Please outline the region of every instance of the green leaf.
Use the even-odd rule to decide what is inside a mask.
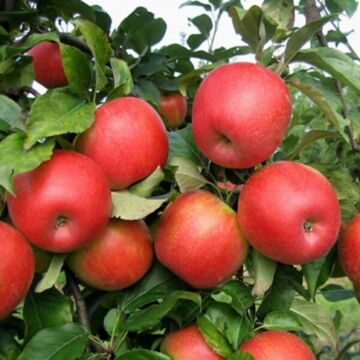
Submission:
[[[29,291],[26,297],[23,311],[26,331],[25,335],[25,339],[28,340],[33,337],[36,333],[45,328],[56,326],[64,325],[68,323],[72,323],[72,304],[69,297],[62,294],[57,290],[53,288],[40,294],[33,292],[33,290]]]
[[[131,72],[126,62],[123,60],[112,57],[110,61],[114,79],[114,88],[109,94],[107,99],[110,100],[119,97],[125,96],[129,94],[133,89],[133,82]]]
[[[161,168],[158,166],[154,172],[144,180],[132,186],[129,190],[131,193],[142,197],[146,197],[150,196],[153,192],[164,179],[165,175]]]
[[[324,297],[327,301],[334,302],[336,302],[350,299],[354,298],[354,293],[353,289],[347,289],[337,284],[328,284],[320,290],[320,292]]]
[[[42,42],[47,41],[60,42],[59,37],[57,33],[55,32],[48,32],[44,33],[34,33],[29,36],[19,47],[22,51],[29,49]]]
[[[93,103],[84,104],[81,100],[63,91],[51,90],[45,94],[36,98],[31,108],[28,121],[26,127],[26,133],[27,137],[25,143],[25,149],[30,149],[40,138],[69,133],[80,133],[90,127],[94,120],[96,107]]]
[[[207,15],[206,14],[202,14],[193,18],[189,19],[193,25],[195,25],[202,35],[203,34],[207,39],[209,36],[213,26],[211,18]]]
[[[35,289],[35,292],[40,293],[46,290],[51,288],[56,282],[61,272],[64,261],[67,255],[68,254],[55,254],[52,259],[48,269],[44,274],[42,279],[40,280]]]
[[[275,21],[281,29],[286,30],[291,30],[292,25],[294,18],[294,7],[293,0],[265,0],[262,5],[263,10],[267,16]]]
[[[104,327],[109,336],[121,336],[122,331],[121,333],[120,325],[122,317],[121,311],[118,310],[120,309],[114,308],[108,311],[104,319]]]
[[[331,14],[315,20],[307,24],[292,34],[289,39],[286,45],[284,56],[284,61],[287,65],[294,57],[297,53],[312,37],[315,34],[328,22],[336,18],[338,14]]]
[[[74,360],[80,356],[84,350],[88,338],[88,334],[82,326],[78,324],[66,324],[66,325],[44,329],[37,333],[24,348],[18,360],[65,360],[63,359]]]
[[[133,286],[127,289],[121,291],[119,300],[118,301],[119,306],[124,312],[129,313],[133,312],[140,307],[144,306],[155,301],[162,299],[173,291],[183,289],[184,285],[182,281],[178,278],[166,268],[157,262],[155,262],[150,271],[137,283]]]
[[[298,77],[294,76],[288,82],[302,92],[308,97],[317,105],[327,118],[336,128],[339,133],[345,138],[344,127],[347,123],[336,111],[328,101],[324,94],[316,87],[312,84],[308,84],[304,82]],[[310,138],[309,136],[304,146],[308,143],[312,141],[312,139],[331,136],[329,131],[319,133],[318,131],[312,134]],[[337,137],[340,135],[333,132],[333,136]]]
[[[12,335],[4,330],[0,329],[0,360],[17,360],[19,355],[21,351],[21,349],[19,345],[15,340]]]
[[[142,79],[139,85],[134,87],[134,93],[138,95],[144,100],[151,103],[156,107],[159,108],[160,106],[160,91],[152,81],[149,81]]]
[[[252,49],[256,54],[264,45],[267,41],[271,39],[275,32],[276,28],[276,24],[266,16],[263,12],[261,8],[255,5],[250,8],[249,10],[245,10],[235,6],[229,9],[229,14],[232,20],[235,31],[241,36],[243,41],[249,45]]]
[[[171,360],[171,358],[161,353],[153,351],[137,349],[138,350],[131,350],[127,351],[115,358],[115,360]]]
[[[250,353],[241,351],[238,351],[234,353],[226,360],[255,360],[255,359]]]
[[[211,11],[211,6],[208,4],[204,3],[200,1],[194,1],[190,0],[192,1],[187,1],[180,5],[180,8],[188,6],[194,6],[201,7],[205,10],[207,11]]]
[[[130,315],[125,323],[124,328],[130,331],[136,331],[147,330],[159,324],[164,317],[173,309],[179,300],[185,300],[194,302],[200,306],[201,304],[201,297],[198,293],[180,290],[176,290],[169,294],[161,303],[152,305],[142,310],[135,312]]]
[[[356,12],[358,5],[357,1],[355,0],[325,0],[325,3],[331,12],[341,12],[345,11],[350,18]]]
[[[245,310],[249,309],[253,305],[255,300],[251,293],[251,288],[240,282],[235,280],[231,280],[220,286],[220,290],[232,297],[231,306],[241,315],[243,315]]]
[[[267,314],[264,320],[264,324],[263,325],[266,330],[273,330],[294,331],[298,331],[302,330],[302,325],[297,316],[292,311],[288,310],[283,310],[281,311],[274,311]]]
[[[200,170],[197,164],[194,163],[187,159],[179,157],[174,157],[170,160],[169,165],[176,168],[175,173],[175,178],[177,185],[178,183],[179,188],[182,193],[188,191],[201,188],[203,185],[210,183],[200,174]]]
[[[349,87],[353,88],[356,92],[360,93],[360,66],[349,57],[340,51],[332,48],[320,47],[322,48],[313,48],[301,51],[297,53],[293,60],[295,62],[304,62],[317,67],[327,72]]]
[[[168,201],[169,195],[162,196],[150,198],[145,198],[132,193],[127,190],[121,190],[123,191],[112,192],[112,202],[113,204],[112,217],[119,218],[126,220],[136,220],[145,218],[148,215],[152,213],[161,207],[164,203]]]
[[[203,34],[191,34],[187,39],[187,43],[191,50],[195,50],[196,49],[207,39],[205,35]]]
[[[76,93],[82,95],[82,97],[87,94],[91,83],[91,71],[89,57],[85,53],[78,49],[78,48],[61,43],[60,48],[64,70],[70,89]]]
[[[107,34],[99,27],[93,23],[87,20],[81,19],[77,19],[73,21],[74,26],[80,31],[92,53],[95,58],[96,84],[96,90],[100,90],[104,88],[107,83],[107,79],[105,73],[105,66],[109,61],[112,54],[112,51]]]
[[[201,165],[202,156],[194,140],[191,123],[184,128],[178,131],[172,131],[168,132],[169,142],[169,158],[170,160],[175,157],[178,157],[186,159],[198,165]]]
[[[4,188],[15,196],[15,190],[13,184],[12,177],[17,174],[32,170],[51,157],[55,143],[52,139],[44,142],[44,143],[35,145],[31,150],[24,152],[25,134],[18,132],[10,135],[0,142],[0,185],[4,187]]]
[[[294,299],[292,304],[290,310],[296,314],[301,324],[302,329],[306,334],[310,335],[314,335],[318,337],[324,344],[328,344],[333,347],[337,346],[336,345],[337,341],[334,324],[331,315],[327,309],[317,304],[308,302],[300,299]]]
[[[226,336],[233,349],[239,349],[240,344],[252,336],[253,330],[253,320],[246,314],[245,316],[238,314],[229,304],[217,302],[211,304],[207,307],[205,317],[212,322],[221,333]]]
[[[331,251],[327,254],[307,264],[302,265],[304,275],[308,288],[309,293],[312,299],[315,299],[316,290],[327,281],[331,274],[333,269],[336,257],[336,246],[334,246]]]
[[[253,249],[252,256],[254,270],[255,276],[255,280],[253,288],[251,292],[252,296],[260,296],[264,294],[271,286],[274,280],[274,276],[276,271],[277,263],[271,259],[268,258]]]
[[[12,129],[19,129],[24,130],[25,126],[21,107],[13,100],[8,97],[4,95],[0,95],[0,119],[6,123],[9,124]]]
[[[217,329],[211,322],[211,321],[204,316],[199,316],[197,319],[197,324],[200,331],[209,347],[213,349],[216,353],[223,357],[228,358],[233,352],[231,347],[227,340]]]

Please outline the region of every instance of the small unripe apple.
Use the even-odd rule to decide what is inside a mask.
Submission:
[[[104,231],[99,235],[87,246],[71,254],[67,260],[68,263],[73,272],[85,283],[95,288],[108,291],[113,291],[125,288],[140,280],[145,274],[151,266],[153,255],[152,244],[149,231],[144,221],[140,220],[136,221],[128,221],[112,219]]]
[[[76,152],[64,150],[57,150],[50,159],[31,171],[16,175],[14,181],[16,196],[8,195],[8,207],[10,216],[14,224],[25,236],[30,242],[41,249],[53,252],[71,252],[87,244],[105,228],[111,213],[112,206],[110,189],[105,176],[101,169],[92,159]]]
[[[335,243],[339,230],[341,221],[340,214],[340,209],[335,190],[326,177],[316,170],[303,164],[287,161],[280,161],[265,166],[251,176],[242,189],[238,204],[238,217],[240,225],[248,241],[257,251],[274,260],[287,264],[302,264],[310,262],[327,253]]]
[[[196,325],[192,325],[183,329],[173,332],[166,336],[161,346],[161,351],[172,358],[172,360],[224,360],[225,358],[215,353],[215,351],[211,349],[204,339],[201,333],[198,329]]]
[[[183,122],[185,118],[187,110],[187,102],[185,97],[179,93],[175,93],[166,95],[162,94],[160,100],[160,112],[165,120],[165,123],[168,129],[177,129]]]
[[[316,357],[306,343],[299,337],[289,332],[283,331],[266,331],[258,334],[244,343],[240,348],[240,350],[251,354],[255,360],[316,360]]]
[[[8,316],[23,299],[25,296],[31,284],[34,274],[34,270],[35,264],[33,254],[30,246],[23,236],[11,226],[1,221],[0,222],[0,308],[0,320],[1,320]]]
[[[76,149],[95,160],[103,170],[107,177],[112,189],[123,189],[148,176],[158,167],[163,167],[167,161],[168,153],[168,140],[165,127],[158,113],[147,103],[141,99],[133,97],[125,97],[115,99],[99,107],[96,112],[95,121],[90,129],[80,135],[76,143]]]
[[[28,51],[27,55],[32,56],[33,58],[33,65],[35,73],[35,80],[42,85],[47,88],[53,88],[65,86],[69,83],[68,82],[65,74],[61,56],[60,47],[58,43],[54,42],[45,41],[36,45]]]
[[[193,287],[200,288],[209,288],[217,285],[229,279],[241,267],[247,255],[247,244],[242,235],[236,216],[236,212],[212,193],[202,190],[195,190],[180,195],[165,209],[157,226],[155,238],[155,252],[160,262]]]
[[[249,168],[269,158],[280,144],[287,129],[291,113],[291,99],[289,91],[283,80],[275,73],[259,65],[248,63],[231,63],[219,67],[212,71],[202,82],[195,96],[192,113],[193,130],[195,142],[206,157],[216,164],[228,168]]]
[[[339,243],[339,258],[341,266],[345,273],[352,281],[356,287],[360,287],[360,214],[357,214],[348,225],[344,231]]]

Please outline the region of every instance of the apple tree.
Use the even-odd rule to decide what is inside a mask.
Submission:
[[[355,0],[265,0],[261,6],[250,6],[239,0],[210,0],[178,2],[198,15],[189,18],[190,30],[178,43],[159,45],[168,27],[165,21],[143,7],[137,7],[117,25],[100,5],[91,6],[80,0],[0,0],[0,359],[110,359],[129,360],[228,359],[232,360],[271,359],[355,359],[359,357],[360,285],[360,105],[360,60],[341,25],[354,14],[358,4]],[[223,18],[232,23],[239,45],[229,48],[215,45]],[[54,203],[62,205],[61,213],[50,213]],[[115,118],[113,127],[106,128],[107,118]],[[76,212],[84,220],[71,222]],[[46,230],[54,243],[42,236]]]

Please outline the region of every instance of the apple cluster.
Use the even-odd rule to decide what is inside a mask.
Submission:
[[[55,253],[68,253],[67,264],[82,282],[95,288],[110,291],[126,288],[141,279],[151,266],[154,254],[160,262],[195,289],[211,288],[228,280],[244,265],[250,246],[265,256],[285,264],[305,264],[327,253],[336,241],[340,226],[340,209],[335,191],[329,181],[318,171],[301,163],[282,161],[259,165],[269,158],[280,144],[287,129],[291,115],[291,98],[287,86],[277,74],[259,65],[247,63],[221,65],[204,79],[195,96],[192,112],[193,135],[197,146],[210,161],[222,167],[236,169],[258,167],[246,183],[241,185],[237,212],[208,190],[194,190],[183,193],[168,205],[161,215],[155,231],[154,246],[145,220],[127,221],[112,218],[111,190],[122,190],[147,177],[158,167],[162,168],[167,164],[169,144],[165,125],[158,112],[144,100],[129,96],[115,99],[97,107],[94,124],[77,138],[74,150],[56,150],[50,159],[31,171],[14,176],[16,196],[8,195],[8,210],[12,223],[19,230],[0,222],[1,259],[0,270],[0,299],[7,299],[0,302],[0,319],[8,315],[26,295],[34,274],[34,258],[28,242],[41,249]],[[241,349],[250,353],[258,360],[285,359],[293,347],[297,348],[298,360],[316,359],[301,339],[288,332],[262,332],[242,345]],[[224,359],[209,348],[196,326],[192,325],[166,336],[161,349],[174,359]],[[66,85],[58,43],[43,42],[28,52],[33,58],[36,80],[48,88]],[[345,231],[340,252],[344,269],[354,282],[360,284],[360,216]],[[161,112],[167,126],[174,129],[180,126],[186,115],[186,101],[182,95],[162,96]],[[16,257],[18,265],[16,269],[8,264]],[[40,60],[45,53],[47,61]]]

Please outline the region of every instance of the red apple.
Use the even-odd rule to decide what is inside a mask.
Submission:
[[[32,171],[16,175],[14,181],[16,197],[9,195],[8,206],[10,216],[14,224],[26,237],[32,243],[41,249],[53,252],[70,252],[84,246],[96,236],[105,228],[111,213],[111,193],[105,176],[98,165],[91,159],[81,154],[71,151],[60,150],[55,152],[51,158]]]
[[[256,336],[245,342],[240,348],[240,350],[250,353],[254,358],[256,360],[315,360],[316,358],[306,343],[299,337],[291,333],[284,331],[266,331],[256,335]]]
[[[165,210],[161,217],[156,230],[155,241],[155,252],[160,262],[192,286],[198,288],[210,288],[227,280],[242,266],[247,254],[247,244],[241,233],[235,212],[212,193],[202,190],[197,190],[181,194]]]
[[[348,225],[345,230],[340,240],[339,245],[339,258],[341,266],[345,273],[352,281],[356,287],[360,287],[360,214],[357,214]]]
[[[31,284],[34,274],[34,269],[35,265],[32,251],[28,243],[21,234],[12,227],[4,222],[0,221],[0,308],[0,321],[12,312],[15,308],[24,298]]]
[[[339,231],[341,221],[340,216],[340,209],[335,190],[330,183],[320,172],[304,164],[287,161],[282,161],[267,165],[252,175],[245,184],[239,198],[238,207],[238,217],[240,225],[249,243],[258,251],[268,257],[277,261],[288,264],[302,264],[312,261],[328,252],[335,242]]]
[[[233,63],[220,66],[211,72],[202,82],[195,96],[192,114],[193,131],[195,142],[203,153],[215,164],[228,168],[249,168],[269,158],[280,144],[288,126],[291,113],[291,100],[289,90],[281,78],[273,72],[259,65],[248,63]]]
[[[123,189],[151,174],[159,166],[163,167],[167,161],[168,151],[168,141],[165,127],[158,113],[145,101],[135,97],[123,97],[108,102],[97,109],[95,122],[91,128],[79,136],[76,145],[77,150],[91,157],[101,166],[105,173],[112,189]]]
[[[35,73],[35,80],[39,83],[47,88],[53,88],[65,86],[69,83],[68,82],[64,70],[61,56],[60,47],[57,42],[52,42],[46,41],[40,43],[36,45],[28,51],[27,55],[32,56],[33,58],[33,65]]]
[[[203,337],[201,333],[198,329],[196,325],[192,325],[183,329],[173,332],[166,336],[161,346],[161,351],[166,354],[170,356],[172,360],[224,360],[225,358],[217,354],[208,346]]]
[[[171,129],[175,129],[179,127],[183,122],[185,118],[187,111],[187,103],[186,98],[179,93],[175,93],[167,95],[161,95],[160,102],[160,113],[164,116],[166,126]]]
[[[152,244],[149,231],[144,221],[140,220],[136,221],[128,221],[112,219],[105,230],[92,242],[87,246],[71,254],[67,261],[70,267],[73,271],[81,280],[95,288],[108,291],[120,290],[129,286],[141,279],[151,266],[153,255]]]

